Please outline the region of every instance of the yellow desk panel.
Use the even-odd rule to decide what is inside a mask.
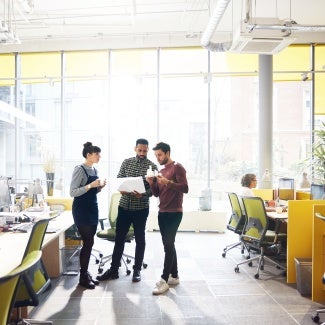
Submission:
[[[253,192],[255,196],[260,197],[264,200],[273,200],[273,189],[252,189]]]
[[[318,302],[325,302],[325,291],[322,282],[322,278],[324,273],[325,267],[325,260],[324,256],[325,252],[325,221],[315,216],[314,214],[318,212],[325,216],[325,204],[321,205],[314,205],[314,211],[313,234],[312,257],[312,300]]]
[[[296,200],[305,200],[310,199],[310,192],[296,191]]]
[[[313,229],[314,215],[313,213],[314,205],[320,205],[324,204],[324,200],[288,200],[288,218],[287,231],[288,235],[287,242],[287,283],[296,283],[295,257],[300,258],[311,258],[312,256]]]

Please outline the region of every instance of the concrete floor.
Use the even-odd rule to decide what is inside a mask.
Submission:
[[[227,230],[226,234],[182,232],[178,233],[176,240],[179,266],[180,283],[161,296],[152,296],[152,290],[156,281],[160,278],[163,261],[163,249],[159,232],[147,232],[147,246],[144,261],[149,265],[142,273],[142,282],[132,283],[132,276],[127,276],[123,267],[120,267],[120,279],[103,282],[93,290],[86,290],[78,286],[78,276],[63,276],[53,281],[53,287],[47,298],[38,307],[34,308],[30,316],[35,319],[52,320],[55,325],[84,324],[186,324],[226,324],[230,325],[245,324],[275,324],[279,325],[302,324],[315,324],[310,317],[314,311],[323,305],[311,302],[310,297],[303,297],[296,289],[296,285],[288,285],[281,271],[272,266],[267,265],[257,281],[254,277],[256,269],[245,264],[240,266],[240,273],[234,273],[235,262],[245,259],[238,248],[231,250],[224,259],[221,255],[224,246],[237,240],[237,236]],[[95,247],[101,249],[106,255],[111,252],[113,244],[96,238]],[[126,244],[126,252],[133,254],[134,243]],[[97,275],[97,266],[92,258],[91,269],[93,275]],[[325,316],[321,315],[321,320],[325,321]]]

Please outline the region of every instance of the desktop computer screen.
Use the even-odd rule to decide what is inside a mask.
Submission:
[[[4,209],[7,209],[7,212],[11,202],[10,194],[10,190],[8,182],[8,179],[5,177],[0,177],[0,211],[4,211]]]
[[[325,191],[325,185],[319,184],[311,184],[310,195],[310,199],[315,200],[324,199]]]
[[[283,178],[279,178],[279,182],[278,187],[280,189],[294,189],[294,179],[290,178],[285,178],[285,177]]]

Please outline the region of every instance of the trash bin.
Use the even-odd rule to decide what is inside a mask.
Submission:
[[[66,246],[62,248],[61,247],[61,251],[62,273],[64,275],[78,275],[79,273],[80,266],[79,259],[80,250],[80,246]]]
[[[211,209],[211,189],[209,188],[207,188],[201,191],[201,195],[199,198],[199,210],[204,211],[210,211]]]
[[[312,258],[295,258],[296,270],[296,277],[297,289],[301,295],[306,296],[311,296],[312,292]]]

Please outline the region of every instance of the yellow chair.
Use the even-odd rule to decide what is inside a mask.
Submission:
[[[16,268],[12,271],[6,275],[0,278],[0,290],[1,294],[0,305],[0,325],[7,325],[10,321],[10,317],[13,306],[15,299],[16,294],[19,280],[28,270],[36,265],[40,260],[42,255],[41,251],[33,251],[25,256],[22,261],[21,265]]]
[[[227,193],[230,203],[232,211],[229,221],[227,225],[227,229],[234,232],[236,234],[241,235],[243,230],[246,218],[241,206],[240,201],[236,193],[230,192],[228,193]],[[245,243],[240,240],[238,242],[228,245],[223,249],[222,257],[226,257],[227,252],[232,249],[241,245],[241,251],[242,255],[244,253]]]
[[[278,263],[265,255],[265,250],[272,248],[276,249],[274,252],[275,255],[280,253],[280,246],[277,244],[286,237],[286,234],[278,234],[274,231],[268,230],[268,219],[264,205],[264,201],[259,197],[243,197],[242,200],[246,217],[246,221],[243,232],[241,236],[241,240],[250,250],[257,251],[257,255],[237,264],[235,268],[235,272],[239,273],[239,265],[246,263],[250,266],[252,266],[252,261],[258,260],[257,271],[254,278],[259,279],[259,271],[264,269],[265,260],[266,261],[280,269],[286,270],[285,266]]]
[[[109,219],[110,228],[102,230],[97,233],[97,237],[106,240],[113,242],[115,241],[116,233],[116,221],[118,213],[118,207],[121,196],[120,192],[112,193],[110,204],[108,220]],[[133,256],[123,253],[121,260],[126,268],[126,273],[128,276],[131,272],[128,267],[128,265],[134,258]],[[106,256],[102,256],[99,265],[98,269],[98,273],[103,273],[103,267],[107,262],[111,260],[112,254]],[[126,236],[126,242],[131,242],[134,238],[134,232],[132,226],[131,226]],[[143,267],[146,268],[147,264],[143,262]]]
[[[51,288],[51,281],[49,276],[41,259],[37,263],[26,272],[20,279],[15,299],[14,306],[18,308],[18,318],[21,318],[21,311],[20,307],[34,306],[38,305],[40,301],[40,297],[43,293]],[[24,258],[32,252],[41,250],[43,241],[50,218],[45,218],[39,220],[35,222],[31,231],[30,237],[24,254]],[[41,321],[42,324],[52,324],[52,322]],[[32,320],[22,320],[26,322],[32,322]],[[36,323],[39,321],[35,321]]]

